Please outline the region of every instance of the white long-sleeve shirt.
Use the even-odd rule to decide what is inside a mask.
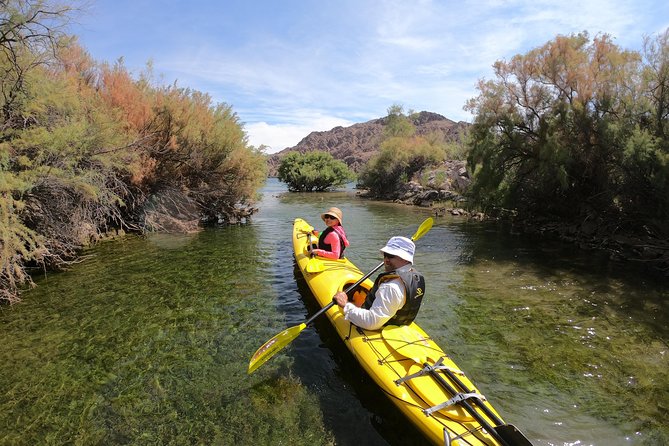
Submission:
[[[405,300],[404,286],[400,278],[397,278],[381,283],[378,288],[375,300],[369,310],[361,308],[348,301],[343,308],[345,319],[359,327],[364,329],[375,330],[379,329],[396,314],[399,309],[403,307]]]

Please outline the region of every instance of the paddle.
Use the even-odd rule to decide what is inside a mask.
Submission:
[[[307,238],[307,242],[309,247],[308,251],[310,255],[307,265],[305,269],[308,272],[312,273],[319,272],[323,272],[324,268],[321,261],[315,259],[313,252],[312,241],[312,232],[306,232]]]
[[[305,271],[309,273],[319,273],[331,268],[333,265],[332,263],[326,264],[323,262],[337,262],[342,259],[333,259],[324,257],[320,257],[314,253],[314,248],[308,250],[309,254],[309,258],[305,267]],[[308,246],[313,246],[312,235],[312,231],[303,231],[307,238],[308,242]]]
[[[248,370],[249,375],[254,371],[291,342],[314,320],[319,316],[331,308],[331,307],[337,303],[333,300],[306,321],[298,325],[289,328],[276,335],[261,346],[254,354],[250,360]],[[430,230],[433,224],[433,220],[430,216],[421,224],[416,232],[411,238],[414,241],[418,240]],[[346,288],[345,293],[348,293],[363,282],[384,265],[381,261],[373,270],[366,274],[354,284]]]
[[[390,326],[383,329],[382,335],[384,339],[394,351],[409,359],[423,366],[429,366],[431,356],[424,347],[425,339],[417,332],[407,326]],[[515,426],[505,423],[487,406],[480,399],[475,398],[476,405],[497,425],[493,426],[474,409],[467,399],[457,402],[499,442],[504,446],[532,446],[532,443]],[[434,369],[429,369],[428,373],[453,396],[460,393]],[[442,371],[459,387],[461,392],[468,394],[472,393],[456,375],[455,371],[443,367]]]

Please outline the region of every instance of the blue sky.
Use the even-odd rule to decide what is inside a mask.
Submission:
[[[208,93],[215,103],[226,102],[237,113],[253,146],[267,145],[270,154],[295,145],[312,131],[321,131],[383,117],[392,104],[402,105],[405,111],[433,111],[453,120],[471,122],[473,116],[462,109],[467,100],[477,95],[476,84],[479,79],[493,79],[492,63],[535,49],[560,34],[566,35],[587,30],[591,36],[607,32],[621,48],[640,50],[644,36],[659,34],[669,27],[669,0],[565,0],[561,1],[525,0],[440,1],[436,0],[193,0],[187,1],[89,0],[89,6],[78,15],[71,31],[95,60],[113,62],[122,57],[127,68],[137,75],[150,61],[158,81]]]

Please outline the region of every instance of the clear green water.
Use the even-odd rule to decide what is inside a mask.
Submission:
[[[379,264],[378,249],[390,235],[411,235],[430,211],[361,200],[349,191],[324,194],[286,194],[280,184],[269,180],[258,216],[247,226],[205,231],[191,236],[158,235],[102,244],[89,251],[86,260],[64,273],[39,278],[37,288],[25,294],[23,303],[0,310],[0,445],[116,445],[280,445],[387,445],[424,444],[424,440],[364,375],[327,322],[321,318],[286,349],[250,376],[246,372],[249,358],[261,344],[285,328],[301,322],[318,310],[294,265],[291,246],[292,220],[299,216],[320,227],[319,213],[335,204],[344,210],[344,224],[351,240],[348,257],[365,271]],[[426,276],[428,293],[418,321],[472,378],[506,420],[518,426],[537,445],[669,445],[669,299],[666,283],[573,247],[506,235],[487,226],[441,216],[431,231],[418,242],[417,265]]]

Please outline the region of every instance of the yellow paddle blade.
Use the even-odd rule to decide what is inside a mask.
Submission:
[[[382,331],[382,335],[384,339],[393,350],[405,357],[408,358],[421,365],[433,359],[431,356],[439,356],[438,352],[434,352],[429,343],[424,337],[407,325],[400,326],[387,326]]]
[[[324,271],[324,267],[321,261],[313,257],[308,260],[305,270],[309,273],[313,273],[320,272]]]
[[[432,228],[433,224],[434,221],[432,217],[429,217],[420,225],[416,232],[411,238],[414,242],[415,241],[419,239]]]
[[[299,325],[294,326],[287,329],[276,335],[261,346],[252,357],[249,363],[248,374],[253,372],[273,356],[296,338],[307,326],[304,322]]]

